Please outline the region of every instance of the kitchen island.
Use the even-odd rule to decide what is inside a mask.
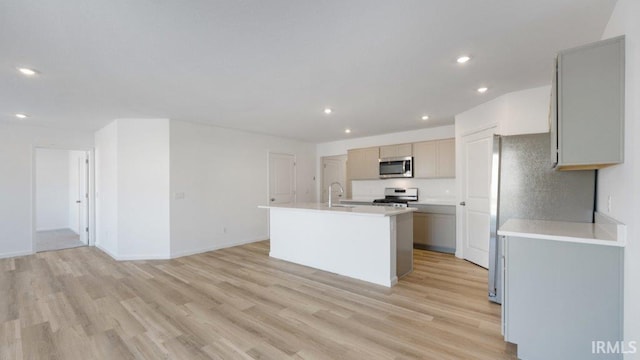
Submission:
[[[413,268],[413,218],[412,213],[416,209],[385,206],[364,206],[342,205],[329,207],[325,204],[313,203],[296,203],[259,206],[270,210],[270,256],[276,258],[389,287],[397,283],[398,278],[411,272]]]

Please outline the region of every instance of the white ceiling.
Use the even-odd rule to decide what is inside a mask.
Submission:
[[[66,128],[96,130],[116,118],[159,117],[205,123],[316,142],[394,132],[452,123],[454,115],[504,93],[550,83],[552,60],[556,51],[599,39],[616,0],[226,0],[4,0],[0,2],[0,121]],[[25,78],[14,69],[18,66],[32,67],[42,72],[38,78]],[[469,54],[474,58],[462,67],[454,61],[460,54]],[[12,115],[20,111],[32,116],[20,121]],[[483,96],[474,90],[483,84],[490,88]],[[329,117],[322,113],[327,105],[335,110]],[[432,117],[427,123],[419,119],[424,112]],[[346,127],[353,129],[349,136],[343,132]]]

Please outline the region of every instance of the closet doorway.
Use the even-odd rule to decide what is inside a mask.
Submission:
[[[83,151],[35,148],[35,232],[34,251],[38,252],[65,249],[89,245],[89,220],[90,216],[89,205],[89,152]]]

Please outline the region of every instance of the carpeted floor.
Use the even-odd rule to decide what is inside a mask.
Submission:
[[[40,231],[36,232],[36,252],[38,252],[65,249],[78,247],[87,245],[80,241],[79,235],[69,229],[55,229],[57,230]]]

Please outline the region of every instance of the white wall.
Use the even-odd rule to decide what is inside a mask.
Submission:
[[[43,149],[36,149],[36,231],[42,231],[68,228],[70,207],[69,200],[69,188],[70,184],[69,171],[69,151],[65,150]]]
[[[454,125],[448,125],[439,127],[365,137],[316,144],[318,158],[317,177],[321,180],[322,173],[320,157],[345,154],[350,149],[408,143],[449,138],[454,137]],[[417,187],[419,191],[419,198],[455,197],[455,179],[389,179],[385,180],[352,181],[352,198],[371,199],[384,197],[384,187]],[[322,194],[321,183],[318,182],[317,194]]]
[[[83,149],[90,150],[93,146],[93,133],[8,124],[0,124],[0,257],[7,257],[28,254],[32,253],[32,241],[35,218],[33,209],[34,197],[34,171],[35,147],[43,147],[67,149]]]
[[[268,239],[268,211],[256,207],[268,203],[268,152],[295,154],[296,158],[297,202],[315,201],[315,182],[316,156],[315,145],[276,137],[172,120],[171,130],[171,253],[173,257],[261,240]]]
[[[461,134],[472,132],[496,126],[496,133],[502,135],[514,135],[544,133],[549,131],[549,112],[551,87],[548,85],[514,92],[506,94],[459,114],[455,118],[455,130],[456,138]],[[548,75],[551,82],[552,73]]]
[[[544,133],[549,132],[549,121],[551,90],[551,85],[517,91],[504,95],[506,103],[506,117],[499,122],[498,134],[502,135],[514,135]],[[551,79],[553,75],[550,71],[549,78]]]
[[[96,174],[95,179],[96,215],[96,238],[95,245],[105,251],[113,257],[117,257],[118,251],[118,192],[117,139],[118,141],[117,132],[118,123],[114,121],[96,132],[95,135],[95,170]]]
[[[169,200],[170,186],[169,119],[118,119],[118,245],[119,255],[121,259],[152,258],[169,258],[170,224],[170,204]]]
[[[80,235],[80,217],[79,204],[76,203],[77,200],[81,200],[84,206],[85,199],[80,195],[81,190],[87,185],[81,184],[79,169],[79,161],[84,161],[86,158],[86,152],[82,151],[68,151],[68,166],[69,170],[68,177],[69,178],[68,195],[69,212],[68,213],[68,228]]]
[[[627,225],[628,242],[625,251],[625,279],[624,284],[625,306],[625,341],[636,341],[640,347],[640,226],[637,219],[640,212],[640,192],[638,191],[640,182],[640,143],[637,138],[640,133],[640,20],[640,1],[634,0],[618,0],[608,24],[603,34],[603,39],[626,34],[626,76],[625,131],[625,160],[623,164],[603,169],[598,171],[598,189],[597,210],[619,220]],[[630,359],[638,358],[639,354],[625,356]],[[611,211],[607,207],[609,195],[611,199]]]
[[[161,259],[170,257],[170,246],[169,159],[169,119],[119,119],[96,133],[96,148],[98,187],[98,245],[117,259]]]

